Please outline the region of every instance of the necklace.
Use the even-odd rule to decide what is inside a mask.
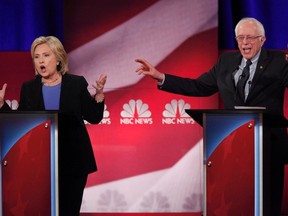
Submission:
[[[58,80],[59,80],[61,76],[59,75],[60,76],[55,79],[51,81],[43,81],[43,79],[42,77],[42,81],[41,81],[43,85],[49,86],[50,85],[54,83]]]

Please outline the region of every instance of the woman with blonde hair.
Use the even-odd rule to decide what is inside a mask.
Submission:
[[[93,86],[96,91],[92,97],[87,89],[88,84],[83,76],[68,74],[68,61],[67,54],[62,44],[59,39],[53,36],[44,37],[42,36],[35,39],[31,47],[31,53],[36,75],[33,79],[23,83],[21,90],[18,110],[25,111],[32,111],[55,110],[59,111],[58,127],[59,177],[59,215],[64,216],[74,216],[79,215],[84,188],[87,180],[88,174],[97,170],[95,159],[90,139],[83,120],[85,120],[92,124],[96,124],[100,123],[103,117],[104,107],[104,94],[103,90],[107,77],[102,74]],[[0,110],[3,111],[11,109],[4,100],[7,84],[5,83],[0,91]]]

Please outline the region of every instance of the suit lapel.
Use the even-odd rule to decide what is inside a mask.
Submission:
[[[249,97],[253,97],[253,93],[256,91],[253,91],[257,85],[258,81],[264,73],[267,66],[271,60],[268,55],[266,50],[262,48],[256,68],[256,70],[253,78],[252,83],[249,94],[247,100],[248,102],[249,98]]]
[[[257,81],[263,74],[263,72],[267,66],[270,60],[270,58],[269,58],[266,50],[262,49],[258,62],[256,68],[255,74],[253,78],[253,83],[257,83]]]
[[[229,74],[227,78],[228,78],[227,82],[229,86],[230,89],[234,89],[233,90],[235,94],[236,87],[235,89],[235,79],[234,77],[236,72],[238,71],[240,63],[241,63],[242,58],[241,54],[237,52],[236,55],[234,55],[230,62],[232,63],[230,65],[229,63],[228,70]]]
[[[67,74],[66,74],[62,75],[61,91],[60,96],[60,105],[59,110],[61,111],[69,109],[70,103],[70,101],[68,101],[71,95],[71,91],[73,91],[73,87],[69,86],[70,84],[71,86],[71,77]]]
[[[31,88],[36,90],[35,91],[35,93],[38,94],[34,96],[36,97],[35,101],[38,101],[37,108],[35,109],[40,110],[45,110],[44,101],[42,90],[41,76],[39,75],[37,75],[36,78],[36,82],[34,82],[34,87]]]
[[[60,95],[60,104],[59,109],[60,111],[63,110],[64,107],[63,107],[65,103],[65,98],[66,90],[67,80],[65,74],[63,75],[62,76],[61,90]]]

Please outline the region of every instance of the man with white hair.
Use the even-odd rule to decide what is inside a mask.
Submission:
[[[164,91],[189,96],[209,96],[219,91],[225,109],[233,109],[237,106],[257,106],[266,107],[267,112],[276,115],[283,115],[284,94],[285,90],[288,86],[288,64],[284,52],[267,50],[262,47],[266,39],[264,27],[256,18],[242,18],[235,27],[235,38],[238,44],[239,51],[225,53],[221,55],[217,63],[208,72],[204,73],[196,79],[184,78],[160,72],[145,59],[134,60],[142,65],[135,71],[139,74],[149,76],[158,81],[158,88]],[[270,141],[264,143],[264,199],[263,204],[265,216],[279,216],[281,211],[281,207],[284,179],[284,166],[288,161],[288,145],[287,132],[285,127],[279,128],[265,128],[264,136]]]

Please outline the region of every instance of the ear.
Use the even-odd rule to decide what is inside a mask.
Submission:
[[[265,41],[266,41],[266,37],[264,36],[262,37],[261,38],[261,45],[262,47]]]
[[[61,62],[57,62],[57,71],[60,71],[62,69],[62,65]]]

